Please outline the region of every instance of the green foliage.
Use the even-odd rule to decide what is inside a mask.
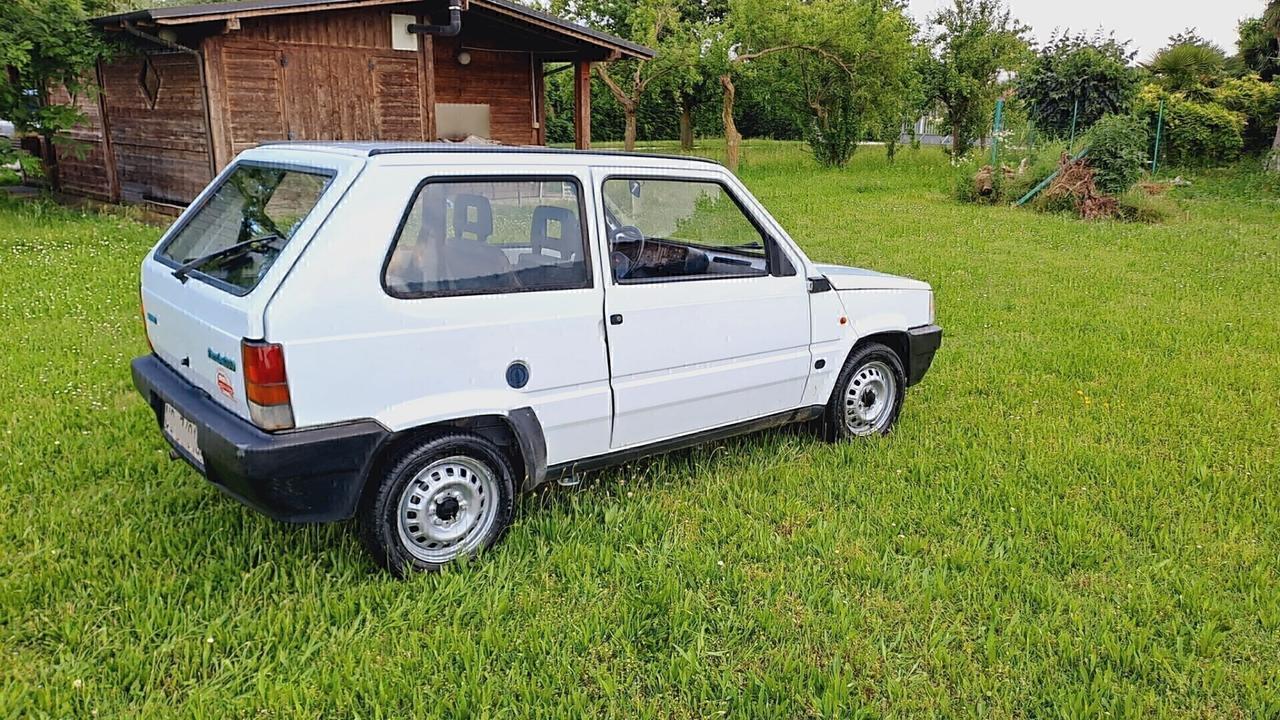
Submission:
[[[1244,147],[1245,116],[1215,103],[1195,101],[1183,94],[1166,92],[1152,84],[1141,90],[1134,111],[1143,118],[1152,134],[1156,131],[1160,99],[1166,102],[1161,144],[1162,164],[1201,166],[1219,164],[1230,161],[1239,156]]]
[[[1095,184],[1102,193],[1113,195],[1123,193],[1133,186],[1138,179],[1147,159],[1150,140],[1145,122],[1137,117],[1122,115],[1107,115],[1098,121],[1088,133],[1089,162],[1095,173]]]
[[[1265,82],[1271,82],[1280,71],[1280,42],[1275,33],[1267,28],[1262,18],[1248,18],[1241,21],[1238,27],[1238,57],[1240,62],[1249,72],[1256,73]]]
[[[1253,74],[1225,80],[1213,90],[1211,96],[1214,102],[1230,111],[1241,114],[1247,122],[1244,132],[1244,150],[1249,153],[1260,152],[1270,147],[1276,132],[1277,118],[1280,114],[1280,85],[1264,82]]]
[[[1069,134],[1077,104],[1079,111],[1076,127],[1081,133],[1106,114],[1118,114],[1128,112],[1141,84],[1137,70],[1129,65],[1135,55],[1128,47],[1128,42],[1117,41],[1113,35],[1072,35],[1064,32],[1053,36],[1029,63],[1027,68],[1017,77],[1016,88],[1019,99],[1027,108],[1032,120],[1040,131],[1051,136],[1065,137]]]
[[[6,0],[0,4],[0,117],[12,121],[19,133],[34,132],[51,141],[55,136],[82,121],[83,115],[72,106],[51,101],[51,91],[61,85],[72,95],[95,91],[84,79],[94,64],[107,50],[107,46],[91,29],[87,21],[88,16],[110,9],[110,0]],[[0,153],[0,161],[8,155],[9,161],[23,154],[10,147]]]
[[[818,164],[825,167],[843,167],[853,155],[857,147],[862,130],[861,118],[848,97],[839,96],[828,105],[821,114],[810,121],[805,138]]]
[[[1227,57],[1221,49],[1206,42],[1189,41],[1171,45],[1159,51],[1146,66],[1162,88],[1170,92],[1180,93],[1199,98],[1205,97],[1208,89],[1217,85],[1226,75]]]
[[[953,5],[934,14],[928,21],[933,29],[931,42],[933,53],[926,69],[925,81],[929,97],[943,104],[947,127],[954,137],[952,152],[955,157],[965,157],[974,141],[989,131],[995,101],[1000,92],[999,72],[1019,69],[1028,54],[1027,27],[1014,18],[1001,0],[953,0]]]

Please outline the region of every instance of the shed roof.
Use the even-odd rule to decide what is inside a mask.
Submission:
[[[130,22],[140,22],[158,25],[181,25],[279,14],[341,10],[382,5],[406,4],[406,0],[237,0],[228,2],[145,9],[94,18],[91,22],[101,28]],[[468,0],[468,8],[512,19],[612,51],[619,56],[646,59],[653,58],[656,52],[652,49],[511,0]]]

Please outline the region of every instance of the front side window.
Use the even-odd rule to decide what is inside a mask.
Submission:
[[[420,186],[394,242],[384,269],[384,285],[393,296],[407,298],[446,295],[483,294],[590,287],[590,279],[579,184],[569,179],[500,179],[496,180],[430,181]]]
[[[255,287],[317,203],[327,187],[332,176],[319,171],[304,171],[241,163],[231,172],[217,189],[159,251],[159,257],[185,274],[200,274],[236,294],[245,294]]]
[[[611,265],[615,280],[625,283],[724,277],[756,277],[770,274],[770,242],[721,184],[712,181],[614,178],[604,181],[603,189]]]

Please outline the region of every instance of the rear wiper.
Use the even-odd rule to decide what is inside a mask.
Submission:
[[[190,271],[216,260],[258,250],[257,246],[275,239],[281,239],[279,235],[272,234],[263,237],[242,241],[221,249],[196,258],[183,264],[173,271],[173,276],[185,283]]]

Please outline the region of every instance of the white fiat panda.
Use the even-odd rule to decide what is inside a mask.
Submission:
[[[921,380],[941,343],[929,284],[854,268],[814,264],[736,178],[717,163],[687,158],[486,146],[294,143],[263,146],[243,153],[188,208],[141,264],[142,315],[152,353],[133,362],[132,375],[174,451],[222,491],[279,521],[326,522],[354,517],[376,562],[396,573],[432,569],[495,544],[512,519],[516,493],[555,479],[570,485],[584,472],[642,456],[785,423],[814,421],[831,440],[886,433],[894,426],[907,388]]]

